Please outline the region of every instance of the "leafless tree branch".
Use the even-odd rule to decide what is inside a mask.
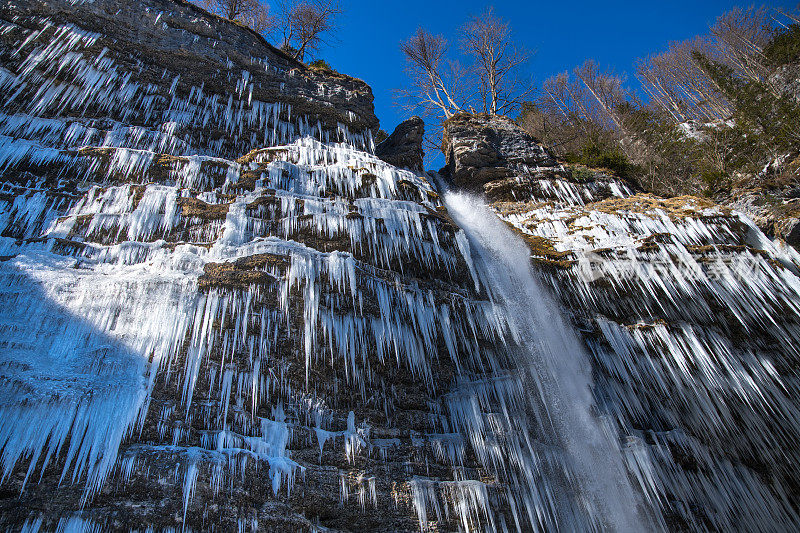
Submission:
[[[280,43],[280,47],[296,59],[303,61],[309,56],[313,57],[337,29],[337,22],[343,11],[338,0],[305,0],[295,1],[286,0],[278,3],[277,28],[280,33],[276,36]]]
[[[209,11],[227,19],[239,22],[262,34],[270,32],[275,26],[276,22],[275,18],[271,15],[269,5],[260,0],[201,0],[197,3]]]
[[[526,100],[532,90],[532,84],[525,84],[519,77],[519,70],[529,61],[530,53],[513,41],[509,23],[496,16],[490,6],[484,13],[472,17],[461,29],[461,45],[464,52],[473,59],[475,72],[479,80],[479,91],[483,112],[495,114],[504,114],[514,109]]]

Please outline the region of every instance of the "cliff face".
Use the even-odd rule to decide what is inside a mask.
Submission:
[[[369,87],[356,79],[316,72],[283,56],[253,33],[177,0],[20,1],[0,6],[0,529],[17,530],[454,530],[603,530],[613,526],[598,494],[626,481],[591,473],[597,453],[623,447],[626,471],[641,499],[626,511],[654,528],[727,529],[794,528],[797,524],[797,401],[798,291],[796,255],[775,247],[743,216],[695,198],[665,200],[634,194],[625,183],[601,172],[564,168],[508,119],[456,116],[444,132],[449,180],[485,194],[495,211],[527,240],[542,278],[569,310],[591,352],[595,401],[612,446],[598,446],[602,431],[583,435],[584,470],[575,469],[576,443],[563,438],[579,410],[547,399],[550,376],[531,353],[547,337],[571,338],[551,307],[532,320],[517,320],[545,295],[514,285],[516,266],[492,273],[486,246],[458,227],[426,176],[417,171],[421,125],[412,122],[381,155],[408,171],[373,156],[371,132],[376,126]],[[580,364],[584,348],[564,341],[560,355]],[[497,223],[487,238],[497,251],[509,230]],[[457,214],[463,219],[481,212],[469,202]],[[528,298],[508,305],[518,287]],[[593,398],[576,389],[586,408]]]
[[[519,128],[510,120],[505,117],[488,115],[472,115],[463,113],[455,116],[447,121],[443,134],[443,149],[450,180],[454,185],[477,191],[486,183],[510,177],[529,168],[541,166],[552,166],[556,161],[524,131]]]
[[[515,164],[516,150],[508,148],[524,135],[510,120],[495,117],[458,116],[446,124],[444,148],[449,160],[444,175],[451,181],[483,192],[496,213],[526,239],[543,278],[554,289],[591,349],[595,396],[599,409],[623,443],[629,472],[661,525],[669,529],[726,530],[795,529],[800,521],[797,495],[800,392],[797,385],[798,339],[800,332],[800,287],[797,255],[792,249],[773,244],[744,215],[699,198],[685,197],[666,199],[635,193],[625,183],[603,172],[579,167],[568,168],[541,157],[537,166]],[[521,153],[542,151],[532,145]]]
[[[424,176],[395,168],[369,153],[374,118],[369,87],[354,79],[318,74],[288,60],[247,30],[207,15],[184,2],[97,0],[93,2],[23,0],[0,7],[0,87],[0,283],[2,350],[0,358],[0,529],[53,530],[369,530],[547,528],[579,509],[575,495],[554,497],[546,474],[565,468],[530,419],[528,390],[506,344],[510,329],[478,278],[467,241]]]
[[[421,118],[414,116],[398,125],[392,133],[376,147],[375,154],[383,160],[397,167],[406,168],[419,172],[423,172],[423,162],[424,154],[422,146],[425,131],[423,122]]]
[[[371,130],[377,127],[369,86],[357,79],[321,74],[288,58],[252,32],[204,12],[188,2],[157,0],[132,3],[118,0],[23,2],[5,3],[0,9],[3,21],[0,84],[3,95],[3,117],[0,134],[16,139],[20,145],[17,150],[42,159],[35,147],[22,146],[21,139],[31,139],[46,148],[67,148],[83,145],[100,145],[153,150],[174,155],[196,154],[234,158],[261,146],[289,142],[303,135],[365,147],[371,146]]]
[[[346,529],[419,527],[409,482],[416,475],[464,462],[449,446],[464,446],[458,435],[433,441],[426,435],[443,433],[437,412],[455,372],[481,359],[476,345],[493,330],[465,279],[470,279],[457,230],[440,211],[436,194],[424,178],[395,168],[356,148],[369,148],[375,121],[369,87],[356,79],[318,74],[288,59],[247,30],[207,15],[182,1],[13,2],[2,5],[0,155],[2,174],[2,261],[0,265],[3,345],[0,440],[3,467],[0,528],[100,527],[104,529],[313,529],[313,524]]]

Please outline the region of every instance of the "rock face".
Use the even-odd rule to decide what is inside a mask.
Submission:
[[[3,465],[0,529],[207,530],[419,529],[419,521],[451,528],[456,520],[487,521],[488,511],[473,516],[471,506],[448,507],[483,495],[487,487],[476,477],[480,462],[461,453],[470,441],[445,414],[456,375],[477,380],[488,353],[477,348],[499,333],[470,281],[468,250],[425,178],[390,166],[367,152],[376,122],[369,87],[356,79],[315,73],[281,55],[249,31],[209,15],[186,3],[167,0],[70,2],[25,0],[0,7],[0,181],[0,280],[2,351],[0,358],[0,445]],[[463,498],[438,502],[438,481],[428,481],[433,474]],[[425,501],[435,502],[442,516],[425,515]]]
[[[425,176],[387,164],[369,152],[374,121],[369,87],[351,78],[311,72],[281,55],[248,30],[211,16],[182,1],[22,0],[0,6],[0,427],[0,530],[278,531],[349,530],[520,530],[589,529],[593,523],[582,495],[567,490],[569,478],[558,444],[543,431],[548,419],[534,409],[506,318],[489,298],[485,272],[476,270],[466,236],[453,222]]]
[[[688,197],[665,199],[634,193],[623,182],[598,170],[552,166],[525,170],[515,164],[498,169],[499,156],[487,146],[503,146],[526,137],[520,132],[510,133],[508,122],[474,116],[446,127],[449,172],[454,182],[481,189],[496,212],[526,239],[543,276],[571,313],[593,355],[594,394],[599,408],[621,437],[630,472],[662,527],[672,530],[717,530],[796,529],[800,523],[797,484],[800,478],[798,445],[800,396],[796,367],[800,354],[800,283],[798,279],[798,256],[790,249],[777,248],[743,215],[703,199]],[[539,153],[541,147],[530,147],[521,153]],[[481,139],[494,139],[491,143],[475,141],[479,130]],[[475,168],[490,168],[487,174]]]
[[[728,206],[746,214],[767,235],[777,238],[796,248],[800,245],[800,232],[798,226],[800,222],[800,201],[796,198],[786,198],[790,191],[782,190],[774,190],[770,191],[765,188],[758,187],[741,190],[734,190],[724,203]]]
[[[0,134],[17,139],[30,137],[35,133],[55,146],[104,145],[154,150],[175,155],[196,154],[233,158],[261,146],[291,141],[301,135],[312,135],[323,141],[348,141],[355,146],[371,148],[371,131],[378,123],[373,110],[371,89],[358,79],[322,74],[290,59],[252,32],[213,16],[185,1],[147,0],[135,4],[118,0],[22,2],[4,3],[0,10],[3,19],[2,52],[3,70],[0,77],[5,116],[23,115],[40,117],[38,124],[7,118],[0,125]]]
[[[753,220],[766,235],[781,239],[796,249],[800,244],[800,154],[785,154],[779,161],[783,164],[777,165],[767,165],[759,175],[747,179],[745,187],[736,187],[721,200],[725,204],[744,213]],[[781,167],[780,172],[776,171],[776,167]]]
[[[484,183],[512,176],[516,172],[539,166],[552,166],[555,162],[551,156],[524,131],[517,127],[512,120],[507,117],[461,113],[449,119],[445,125],[443,140],[443,149],[446,159],[445,172],[456,186],[479,190]]]
[[[424,154],[422,146],[425,131],[423,120],[417,115],[399,124],[392,133],[376,147],[375,154],[381,159],[399,168],[407,168],[422,173]]]

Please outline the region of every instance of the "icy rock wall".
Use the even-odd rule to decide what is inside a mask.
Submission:
[[[85,146],[103,146],[142,149],[173,155],[204,155],[236,158],[257,147],[291,142],[302,136],[312,136],[322,141],[344,141],[361,148],[372,149],[371,130],[377,127],[370,87],[358,80],[344,76],[326,76],[284,55],[253,32],[213,16],[182,0],[146,0],[139,2],[111,0],[39,2],[24,0],[0,7],[0,102],[0,142],[4,147],[0,169],[24,159],[42,165],[64,161],[71,156],[52,151]]]
[[[442,397],[458,375],[465,380],[504,360],[489,356],[481,345],[497,343],[505,329],[490,303],[476,299],[469,269],[469,248],[439,206],[437,195],[425,180],[345,145],[326,145],[307,138],[254,152],[236,162],[202,157],[172,158],[141,152],[117,165],[102,152],[82,150],[83,163],[69,167],[83,185],[62,194],[37,181],[5,200],[2,275],[7,311],[3,316],[4,335],[2,430],[4,483],[23,496],[5,521],[24,511],[48,524],[82,510],[107,525],[108,515],[129,501],[165,499],[169,510],[146,511],[129,518],[132,524],[230,528],[232,521],[246,518],[267,527],[311,526],[310,519],[330,515],[340,506],[390,506],[403,528],[416,528],[409,482],[422,466],[413,456],[428,457],[450,476],[463,468],[466,436],[451,432]],[[65,493],[56,506],[34,504],[52,492]],[[386,471],[394,461],[408,471],[398,476]],[[241,507],[221,509],[213,502],[227,499]],[[127,184],[114,169],[134,169]],[[273,501],[282,512],[261,510],[264,501]]]
[[[566,495],[554,492],[560,454],[528,420],[527,391],[508,352],[508,319],[487,299],[465,235],[454,225],[426,177],[390,166],[369,153],[375,121],[368,86],[349,77],[320,75],[286,58],[246,30],[203,13],[185,2],[164,0],[68,2],[7,2],[0,10],[0,299],[0,422],[0,529],[79,530],[227,531],[345,529],[442,530],[549,529],[561,522]]]
[[[461,117],[451,129],[449,179],[482,191],[495,211],[527,240],[542,276],[570,311],[592,354],[595,403],[623,446],[629,470],[656,522],[665,528],[698,531],[715,530],[780,531],[797,529],[800,519],[797,500],[800,391],[797,378],[800,290],[797,253],[780,242],[770,242],[745,215],[695,197],[664,199],[636,193],[622,181],[600,171],[545,162],[532,165],[515,162],[513,157],[495,156],[491,160],[469,148],[481,145],[473,136],[502,138],[513,125],[494,126],[477,117]],[[513,161],[496,170],[497,160]],[[503,142],[492,146],[502,153]]]

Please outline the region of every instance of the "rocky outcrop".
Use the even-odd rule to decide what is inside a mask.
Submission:
[[[498,149],[504,139],[531,140],[504,119],[462,116],[445,128],[445,144],[451,182],[481,191],[501,218],[514,227],[530,246],[533,261],[571,314],[593,356],[594,395],[603,417],[615,421],[613,431],[619,433],[631,475],[656,513],[655,521],[668,530],[710,530],[775,528],[792,530],[800,525],[800,501],[797,496],[800,395],[795,369],[800,357],[800,291],[797,254],[772,242],[744,215],[705,199],[691,197],[663,198],[635,193],[622,181],[603,171],[549,163],[543,154],[536,168],[514,162],[514,156]],[[536,144],[521,148],[519,159],[528,159],[542,149]]]
[[[446,166],[442,172],[447,174],[450,180],[458,186],[478,190],[487,182],[510,177],[516,172],[522,172],[539,166],[550,167],[555,163],[554,159],[530,136],[507,117],[492,115],[474,115],[466,113],[460,113],[445,121],[443,136],[443,150],[446,160]]]
[[[37,143],[62,149],[76,144],[118,146],[182,155],[197,154],[233,158],[263,145],[288,142],[309,134],[323,141],[343,141],[371,149],[371,132],[377,125],[370,88],[360,80],[310,69],[267,44],[262,37],[245,28],[212,15],[184,0],[145,0],[133,3],[120,0],[52,1],[21,0],[0,5],[0,55],[3,65],[0,80],[3,115],[0,119],[0,134],[18,140],[35,137]],[[31,155],[42,152],[32,145],[24,150]]]
[[[769,191],[762,188],[750,188],[742,190],[734,190],[725,203],[732,208],[747,214],[764,233],[772,237],[778,238],[790,245],[796,247],[800,246],[800,229],[797,225],[800,221],[800,203],[797,199],[785,198],[784,191]]]
[[[800,156],[787,154],[763,168],[761,174],[746,177],[739,185],[735,184],[731,191],[726,193],[719,198],[720,202],[747,215],[768,237],[780,239],[796,248],[800,245]]]
[[[399,168],[407,168],[422,173],[424,154],[422,144],[425,132],[423,120],[418,115],[401,122],[389,136],[376,146],[375,153],[381,159]]]

